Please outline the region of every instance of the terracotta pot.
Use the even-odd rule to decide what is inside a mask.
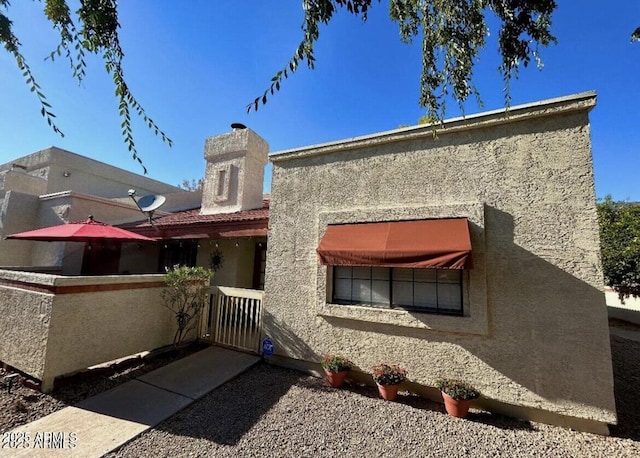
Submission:
[[[381,396],[385,400],[392,401],[396,399],[399,388],[400,385],[385,385],[377,384],[378,390]]]
[[[447,413],[452,416],[459,418],[465,418],[467,415],[470,406],[471,400],[459,400],[455,399],[443,392],[441,392],[444,402]]]
[[[344,383],[348,371],[333,372],[325,369],[326,378],[331,387],[337,388],[341,387]]]

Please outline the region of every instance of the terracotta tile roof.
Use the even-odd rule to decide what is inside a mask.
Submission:
[[[158,238],[181,238],[236,237],[266,235],[269,215],[269,200],[264,199],[262,208],[229,213],[206,215],[200,215],[200,207],[177,212],[153,219],[153,227],[147,220],[124,224],[118,226],[134,232]]]

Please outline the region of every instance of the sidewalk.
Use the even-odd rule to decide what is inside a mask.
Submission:
[[[3,434],[0,452],[0,457],[100,457],[154,426],[241,373],[259,361],[260,357],[217,347],[210,347],[83,401],[74,406],[65,408],[52,414]]]

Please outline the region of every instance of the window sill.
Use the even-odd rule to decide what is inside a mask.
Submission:
[[[463,316],[441,315],[403,310],[371,307],[356,305],[342,305],[325,303],[319,305],[317,311],[318,316],[330,317],[402,327],[422,329],[428,331],[482,335],[488,335],[488,324],[486,318],[475,318],[471,316]]]

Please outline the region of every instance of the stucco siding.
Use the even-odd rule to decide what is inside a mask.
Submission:
[[[44,364],[53,299],[53,295],[33,292],[11,287],[0,287],[0,361],[17,368],[40,379],[44,376]]]
[[[211,269],[211,257],[214,252],[219,252],[222,256],[223,261],[221,267],[215,272],[211,282],[211,286],[227,286],[241,288],[253,288],[253,283],[255,248],[255,244],[259,242],[266,243],[266,238],[249,238],[245,239],[234,239],[202,240],[198,253],[197,264]]]
[[[287,152],[272,157],[273,164],[266,294],[265,332],[275,341],[276,355],[316,362],[323,353],[338,351],[350,357],[363,372],[382,360],[401,364],[409,370],[410,380],[431,387],[440,376],[458,376],[474,383],[488,399],[611,424],[616,421],[608,328],[600,260],[589,131],[588,111],[594,103],[593,95],[512,110],[509,119],[493,114],[448,124],[434,138],[428,126]],[[396,310],[373,310],[363,307],[330,305],[327,300],[327,268],[318,265],[315,250],[328,223],[406,220],[453,216],[470,219],[474,268],[464,274],[464,317],[447,317]]]
[[[30,265],[32,253],[32,247],[30,244],[24,245],[19,241],[5,240],[4,236],[13,233],[29,230],[33,227],[37,219],[39,202],[36,196],[13,191],[4,193],[0,192],[0,257],[2,265],[9,266],[26,266]]]
[[[48,339],[45,377],[54,377],[135,353],[160,347],[172,343],[176,327],[174,314],[164,306],[161,297],[162,287],[140,290],[130,290],[56,295],[54,302]]]
[[[0,361],[43,381],[43,391],[52,390],[54,377],[82,370],[93,365],[171,344],[177,327],[174,314],[163,305],[162,296],[164,284],[162,275],[127,275],[92,277],[67,277],[35,273],[0,270]],[[194,330],[186,338],[198,337]]]
[[[46,180],[46,190],[38,194],[59,192],[69,190],[106,197],[126,197],[128,189],[133,188],[137,190],[139,195],[159,193],[170,193],[179,191],[178,187],[169,185],[153,179],[143,176],[55,147],[50,147],[40,151],[18,158],[7,164],[0,164],[0,174],[9,170],[14,163],[26,168],[29,174]]]

